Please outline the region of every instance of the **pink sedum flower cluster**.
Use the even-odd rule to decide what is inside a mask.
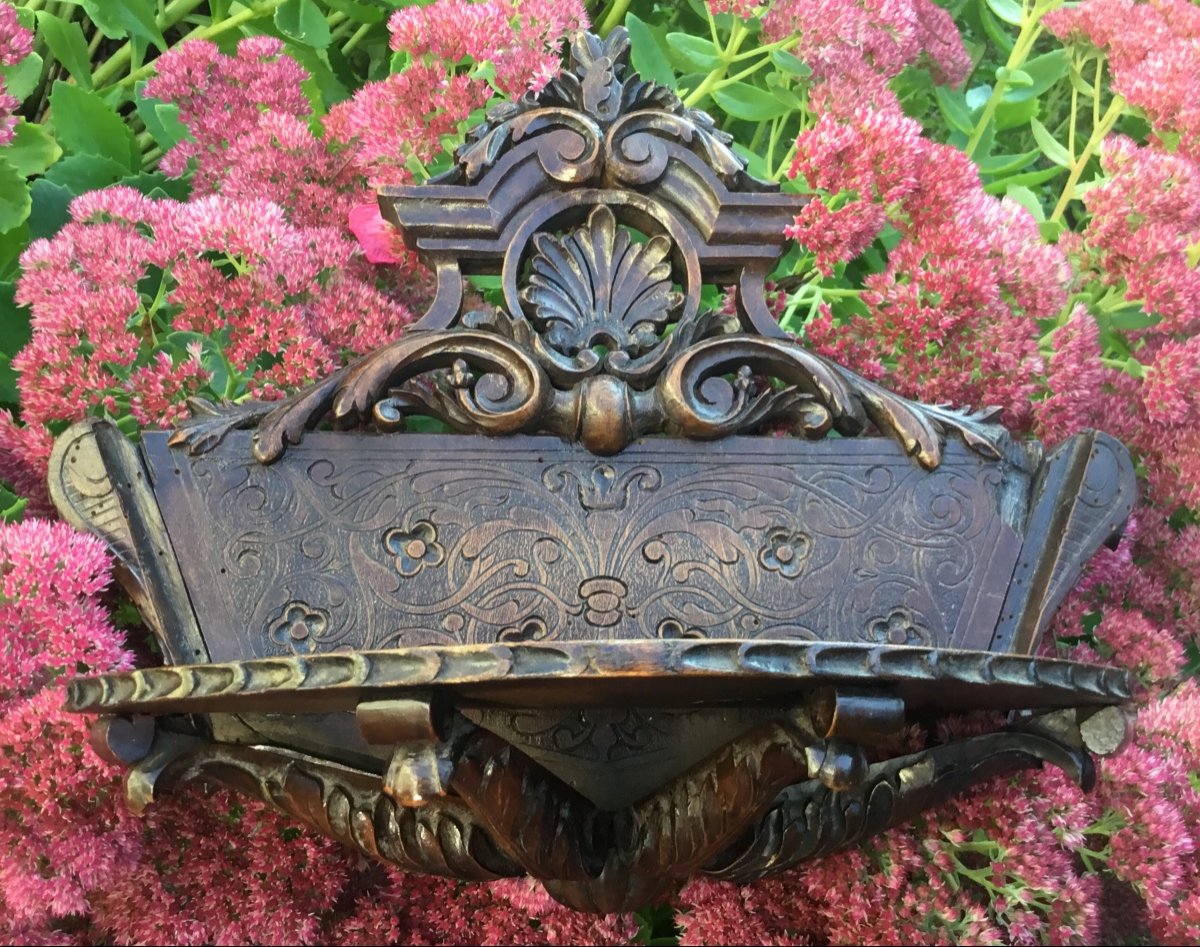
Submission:
[[[1083,3],[1055,10],[1044,18],[1045,25],[1058,36],[1070,42],[1086,44],[1104,52],[1112,71],[1111,89],[1145,114],[1159,143],[1175,143],[1182,153],[1200,159],[1200,102],[1195,92],[1200,69],[1200,9],[1189,0],[1089,0]]]
[[[938,81],[954,84],[963,80],[972,66],[956,26],[948,13],[931,0],[833,0],[776,0],[766,5],[762,17],[762,37],[769,42],[795,39],[790,51],[812,67],[814,80],[819,84],[827,82],[855,90],[856,97],[866,97],[885,86],[888,80],[910,64],[927,65]]]
[[[131,668],[132,661],[98,596],[109,585],[111,562],[102,543],[61,523],[32,519],[14,525],[0,524],[0,937],[20,932],[26,943],[59,941],[45,920],[87,911],[86,892],[117,877],[134,843],[129,818],[111,799],[118,771],[85,750],[87,720],[61,712],[62,696],[54,682],[80,670],[98,672]]]
[[[412,319],[409,311],[344,266],[356,250],[349,236],[329,228],[294,227],[276,203],[211,195],[186,202],[150,199],[128,188],[118,187],[81,196],[71,205],[72,220],[51,240],[36,240],[25,253],[17,300],[32,308],[33,339],[14,361],[26,423],[38,426],[77,419],[88,411],[120,415],[127,409],[141,425],[168,424],[180,415],[182,399],[210,384],[216,371],[225,375],[215,396],[249,393],[267,398],[302,385],[339,365],[342,350],[365,352],[391,338]],[[202,360],[204,337],[219,342],[220,354]]]
[[[27,57],[32,50],[33,34],[21,25],[15,8],[2,0],[0,0],[0,66],[14,66]],[[9,144],[12,140],[17,121],[15,111],[21,104],[16,98],[6,91],[3,79],[0,79],[0,147]]]
[[[395,12],[389,21],[392,49],[406,53],[412,60],[404,69],[360,90],[352,99],[334,107],[329,114],[328,132],[354,149],[358,163],[375,186],[407,182],[440,154],[459,132],[463,123],[492,97],[494,89],[482,76],[465,71],[469,64],[491,63],[496,88],[509,95],[540,89],[559,68],[561,46],[568,33],[589,23],[581,0],[442,0],[425,7],[411,6]]]
[[[816,196],[800,213],[787,233],[813,254],[815,269],[826,275],[864,251],[888,227],[897,235],[884,269],[865,278],[862,299],[870,311],[838,322],[826,307],[806,326],[807,341],[826,354],[860,363],[868,374],[886,372],[897,389],[926,401],[1000,405],[1009,426],[1028,427],[1032,420],[1031,398],[1044,365],[1037,346],[1037,320],[1055,316],[1065,302],[1072,272],[1062,252],[1042,242],[1033,216],[1015,203],[990,196],[983,189],[976,166],[961,150],[923,138],[919,123],[903,114],[893,94],[884,88],[870,105],[855,104],[833,87],[814,126],[799,135],[790,174],[803,179]]]
[[[194,186],[201,192],[213,190],[219,180],[226,151],[257,129],[261,113],[305,117],[311,109],[300,87],[308,74],[293,60],[282,53],[283,43],[270,36],[257,36],[240,41],[235,56],[226,56],[210,41],[193,40],[182,43],[156,61],[157,75],[146,83],[144,94],[179,106],[179,120],[187,126],[191,138],[178,143],[163,156],[160,166],[164,173],[177,177],[187,173],[189,162],[195,161]]]

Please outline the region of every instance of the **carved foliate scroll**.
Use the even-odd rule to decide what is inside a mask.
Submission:
[[[1054,611],[1097,546],[1116,537],[1133,504],[1133,469],[1124,447],[1103,433],[1085,432],[1048,452],[1005,431],[993,410],[915,403],[811,351],[776,326],[763,287],[784,248],[783,231],[807,199],[753,179],[712,119],[631,71],[625,31],[575,37],[565,70],[542,91],[492,110],[437,180],[383,191],[380,208],[436,273],[437,295],[421,322],[396,340],[280,403],[198,403],[173,433],[144,432],[137,448],[103,421],[73,427],[55,449],[51,491],[66,518],[102,536],[122,561],[127,587],[161,641],[168,665],[72,681],[69,709],[105,713],[92,742],[129,769],[126,795],[138,810],[190,780],[223,781],[355,849],[407,869],[478,880],[529,873],[578,910],[624,911],[661,901],[697,871],[743,883],[859,840],[993,775],[1050,761],[1086,788],[1094,777],[1090,752],[1112,752],[1125,737],[1129,674],[1033,655]],[[896,757],[905,718],[976,709],[1010,712],[1008,729]],[[498,275],[500,306],[465,308],[463,280],[474,273]],[[438,419],[456,433],[413,434],[415,416]],[[706,285],[728,291],[728,310],[707,305]]]

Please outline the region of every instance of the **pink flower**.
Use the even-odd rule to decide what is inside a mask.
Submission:
[[[1045,17],[1045,26],[1068,42],[1087,44],[1105,52],[1112,69],[1112,89],[1145,113],[1159,141],[1176,139],[1180,153],[1200,160],[1200,108],[1195,95],[1196,76],[1200,75],[1200,14],[1189,0],[1089,0],[1081,4],[1056,10]]]
[[[402,183],[412,179],[414,163],[427,166],[458,137],[466,120],[492,97],[492,89],[483,79],[470,77],[458,68],[465,62],[490,62],[495,68],[495,86],[510,96],[541,88],[559,68],[559,57],[564,38],[570,31],[587,26],[587,14],[579,0],[482,0],[441,0],[424,6],[409,6],[394,13],[389,21],[393,49],[408,53],[413,60],[404,70],[378,82],[368,83],[351,99],[332,108],[326,127],[331,138],[351,148],[361,169],[374,185]]]
[[[179,118],[188,128],[192,139],[180,142],[164,155],[160,165],[164,172],[175,177],[186,173],[190,160],[197,162],[192,184],[202,193],[213,190],[222,175],[226,151],[256,127],[263,112],[273,111],[303,118],[311,110],[300,86],[308,74],[292,59],[283,54],[283,42],[265,35],[242,39],[234,56],[226,56],[207,40],[188,40],[170,49],[154,62],[158,74],[146,83],[144,94],[179,106]]]
[[[0,2],[0,66],[14,66],[28,56],[32,50],[33,34],[20,25],[16,9],[4,2]],[[19,100],[6,92],[3,79],[0,79],[0,148],[11,142],[18,118],[13,114],[20,104]]]
[[[348,215],[348,226],[361,246],[368,261],[375,264],[393,264],[405,262],[407,255],[407,250],[399,233],[382,217],[377,202],[355,205]]]

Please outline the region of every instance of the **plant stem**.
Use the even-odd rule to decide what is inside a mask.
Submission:
[[[1074,196],[1074,190],[1087,164],[1124,110],[1125,101],[1121,95],[1114,95],[1107,110],[1093,129],[1091,135],[1069,170],[1069,175],[1063,190],[1049,219],[1052,222],[1060,220],[1067,206]]]
[[[731,34],[728,45],[721,51],[720,57],[722,61],[718,67],[708,74],[702,83],[693,91],[683,98],[683,104],[688,107],[693,107],[724,79],[733,60],[744,41],[750,34],[740,22],[735,22]]]
[[[1025,62],[1034,44],[1042,32],[1042,27],[1040,22],[1041,14],[1035,6],[1031,16],[1023,18],[1020,32],[1006,63],[1006,67],[1010,72],[1018,70]],[[964,149],[967,156],[973,156],[985,132],[990,125],[1008,87],[1008,79],[997,78],[991,93],[978,122],[972,132]]]
[[[598,31],[601,36],[606,36],[615,27],[621,24],[630,5],[630,0],[614,0],[599,26]]]
[[[132,55],[132,44],[127,42],[94,71],[93,76],[94,86],[99,89],[113,84],[124,86],[148,74],[154,68],[153,63],[142,65],[117,83],[116,76],[129,65]],[[283,0],[268,0],[268,2],[255,4],[225,19],[194,30],[188,33],[186,38],[210,38],[234,28],[249,20],[273,11]],[[171,0],[156,21],[160,29],[164,31],[177,24],[196,9],[204,4],[207,0]]]
[[[342,54],[347,55],[369,34],[372,24],[365,23],[360,25],[351,37],[346,42],[342,47]]]

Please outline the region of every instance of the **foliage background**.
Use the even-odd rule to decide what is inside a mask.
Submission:
[[[1190,0],[774,0],[551,2],[544,0],[448,0],[412,5],[376,0],[0,0],[0,739],[0,938],[19,943],[624,943],[1055,943],[1200,942],[1200,697],[1196,686],[1200,505],[1200,9]],[[1102,765],[1099,788],[1087,797],[1053,771],[994,781],[956,804],[853,849],[747,888],[696,880],[673,903],[635,917],[588,918],[565,911],[524,880],[477,887],[387,872],[226,793],[180,795],[136,820],[120,806],[119,774],[85,750],[85,721],[60,713],[63,676],[155,661],[153,644],[109,579],[111,564],[96,542],[52,521],[43,483],[52,436],[85,414],[110,416],[128,434],[178,418],[184,397],[277,397],[404,330],[429,298],[429,277],[371,208],[373,185],[429,177],[493,99],[539,86],[556,70],[563,33],[586,23],[629,28],[636,68],[713,114],[755,173],[817,197],[789,231],[794,243],[776,271],[773,298],[781,323],[812,346],[913,397],[1003,407],[1007,424],[1051,443],[1090,425],[1122,437],[1137,457],[1144,499],[1118,550],[1100,553],[1061,612],[1044,650],[1135,668],[1144,686],[1133,745]],[[908,734],[913,747],[993,723],[962,719]]]

